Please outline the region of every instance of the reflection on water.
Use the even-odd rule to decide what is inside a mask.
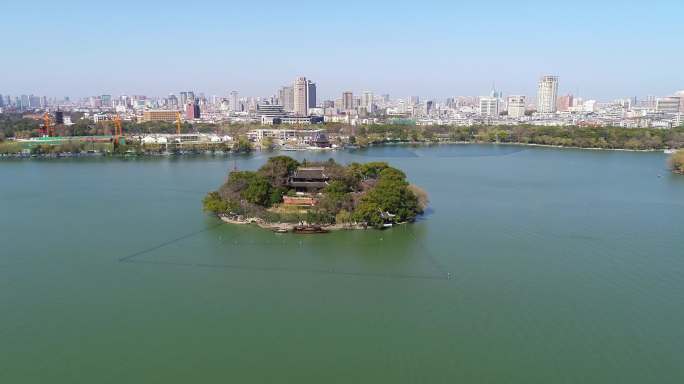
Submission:
[[[396,145],[388,145],[354,150],[349,153],[358,156],[371,156],[377,158],[404,158],[427,157],[447,158],[468,157],[482,157],[505,156],[525,151],[527,147],[516,145],[489,145],[467,144],[446,144],[424,145],[400,144]]]

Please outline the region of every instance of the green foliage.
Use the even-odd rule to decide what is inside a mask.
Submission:
[[[339,224],[350,224],[352,221],[352,216],[350,212],[346,210],[342,209],[344,210],[339,211],[335,217],[335,222]]]
[[[0,115],[0,133],[4,137],[22,137],[29,138],[33,132],[36,136],[41,123],[39,120],[24,118],[22,114],[14,113],[4,113]]]
[[[365,178],[377,178],[382,171],[389,168],[389,164],[385,162],[371,162],[369,163],[361,164],[358,168],[358,170],[365,180]]]
[[[218,192],[209,192],[203,200],[203,209],[207,212],[215,214],[228,213],[231,207],[230,203],[222,199]]]
[[[343,195],[349,192],[349,188],[346,183],[340,180],[332,180],[328,185],[323,191],[324,194],[331,195]]]
[[[684,150],[679,150],[671,156],[670,161],[670,165],[674,173],[684,174]]]
[[[228,181],[220,188],[219,193],[223,199],[230,201],[235,201],[244,200],[252,204],[268,207],[271,203],[271,185],[266,178],[255,172],[246,171],[230,172]]]
[[[6,155],[9,154],[16,154],[21,152],[22,151],[22,147],[19,143],[11,142],[0,142],[0,154]]]
[[[540,126],[526,125],[504,126],[479,125],[466,127],[462,126],[424,126],[379,124],[356,128],[356,142],[375,143],[415,141],[443,141],[521,143],[589,148],[620,149],[636,149],[640,150],[657,149],[663,149],[667,147],[684,147],[684,127],[669,129],[645,128],[554,126]]]
[[[381,215],[382,211],[381,207],[376,203],[369,200],[365,200],[360,203],[356,208],[352,216],[353,220],[357,222],[363,222],[372,227],[380,228],[384,224],[384,220]]]
[[[409,185],[405,178],[404,173],[399,170],[389,167],[382,170],[379,175],[378,180],[374,187],[367,192],[361,199],[359,204],[354,212],[354,216],[357,221],[364,221],[373,226],[379,227],[386,221],[398,222],[411,221],[415,219],[418,214],[422,213],[422,209],[419,204],[417,196],[409,189]],[[392,218],[386,215],[388,213],[395,216]]]
[[[282,187],[286,186],[290,174],[296,170],[299,165],[299,162],[287,156],[275,156],[268,159],[267,163],[262,166],[259,170],[259,174],[269,179],[272,185],[278,187]]]
[[[288,177],[300,166],[297,161],[285,156],[271,157],[257,172],[245,171],[230,172],[227,182],[217,191],[207,195],[204,202],[205,210],[216,213],[229,211],[233,213],[262,218],[267,221],[278,221],[293,222],[304,221],[323,224],[335,223],[348,224],[354,221],[366,223],[375,227],[380,227],[387,222],[401,222],[414,220],[427,204],[427,197],[424,192],[409,185],[403,172],[383,162],[363,164],[354,163],[346,167],[331,161],[310,164],[324,167],[330,180],[319,196],[317,206],[306,209],[304,214],[301,207],[291,211],[280,208],[276,211],[270,211],[265,209],[281,202],[284,195],[295,195],[294,191],[287,188]],[[369,185],[360,190],[357,189],[358,179]],[[413,191],[419,191],[423,194],[419,202],[419,194]]]
[[[250,153],[253,149],[252,143],[246,138],[246,137],[242,136],[235,140],[234,142],[232,150],[235,152],[242,153]]]

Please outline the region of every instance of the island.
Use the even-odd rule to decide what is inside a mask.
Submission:
[[[390,166],[387,162],[353,163],[346,165],[338,164],[332,159],[322,163],[300,162],[287,156],[273,156],[257,171],[231,171],[225,183],[216,191],[209,192],[203,200],[203,208],[228,223],[239,224],[255,223],[261,227],[280,232],[323,233],[331,230],[348,229],[385,228],[404,223],[412,222],[423,213],[428,203],[427,192],[408,182],[404,172]]]
[[[684,150],[680,150],[672,154],[669,160],[672,171],[677,174],[684,175]]]

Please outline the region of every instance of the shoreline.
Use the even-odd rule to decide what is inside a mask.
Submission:
[[[584,147],[529,143],[507,142],[494,143],[490,142],[464,141],[446,141],[428,142],[420,141],[418,142],[392,142],[370,143],[367,147],[355,148],[343,148],[329,149],[332,151],[346,150],[347,151],[372,148],[373,147],[396,146],[419,146],[454,145],[505,145],[525,147],[535,147],[559,149],[567,149],[601,151],[633,152],[646,153],[659,152],[663,153],[669,148],[653,149],[604,148],[596,147]],[[143,158],[181,157],[202,156],[228,156],[236,154],[249,154],[250,152],[236,152],[227,151],[211,153],[202,152],[184,153],[137,153],[123,154],[101,153],[79,153],[43,154],[38,155],[28,154],[0,154],[0,160],[9,159],[21,160],[42,159],[100,158],[126,158],[130,159]],[[320,150],[311,150],[307,149],[299,152],[320,152]],[[287,150],[279,149],[275,149],[271,152],[281,152]],[[264,152],[258,149],[251,152]]]
[[[294,233],[295,227],[302,224],[294,223],[287,223],[283,222],[273,223],[267,222],[259,218],[245,218],[240,220],[221,215],[217,217],[224,222],[229,224],[242,225],[246,225],[255,224],[260,228],[276,232],[281,231],[287,231],[287,233]],[[371,227],[363,226],[356,224],[330,224],[326,225],[320,225],[320,228],[329,231],[352,230],[361,230],[372,229]]]

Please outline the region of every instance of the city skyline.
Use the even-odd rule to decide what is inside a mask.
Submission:
[[[0,21],[6,40],[0,82],[2,94],[43,94],[52,97],[83,97],[94,94],[144,94],[161,96],[178,89],[202,89],[206,95],[225,95],[232,89],[244,95],[264,96],[273,94],[282,82],[304,74],[319,83],[318,99],[331,98],[347,90],[442,98],[458,95],[484,95],[493,81],[506,94],[536,96],[536,79],[551,72],[562,77],[559,94],[569,93],[604,100],[633,96],[666,95],[684,88],[684,72],[677,66],[684,54],[675,48],[684,29],[679,19],[684,7],[681,2],[665,1],[656,4],[615,2],[559,4],[494,2],[485,5],[427,2],[418,7],[387,1],[349,5],[358,12],[341,12],[337,6],[302,1],[295,6],[266,1],[263,10],[255,13],[249,4],[204,3],[196,8],[180,7],[174,2],[150,2],[129,8],[126,0],[114,7],[81,1],[51,2],[39,1],[30,4],[12,3],[4,6]],[[109,23],[97,15],[107,14]],[[647,21],[650,28],[637,28]],[[40,5],[41,13],[32,12]]]

